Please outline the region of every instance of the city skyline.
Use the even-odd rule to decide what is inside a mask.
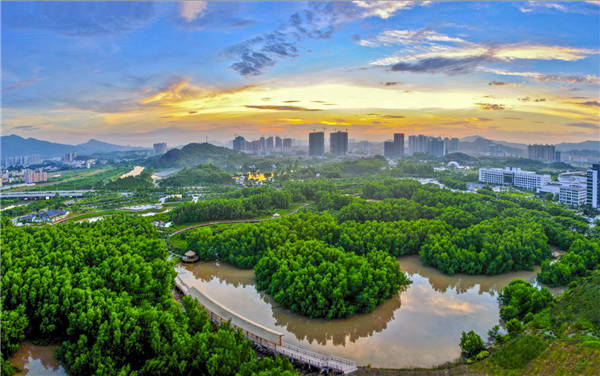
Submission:
[[[114,143],[146,146],[165,141],[173,146],[206,139],[229,142],[234,134],[253,139],[269,135],[308,140],[308,132],[325,129],[325,134],[347,129],[353,139],[384,142],[394,133],[461,138],[474,135],[511,142],[552,144],[600,139],[599,65],[599,2],[385,2],[305,3],[229,3],[193,1],[175,3],[2,3],[2,91],[3,135],[11,134],[73,144],[95,138]]]

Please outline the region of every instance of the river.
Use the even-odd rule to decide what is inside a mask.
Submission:
[[[256,290],[253,270],[244,270],[216,262],[177,266],[178,272],[190,275],[186,281],[207,292],[211,297],[230,309],[256,322],[284,333],[284,341],[323,353],[336,355],[355,360],[358,365],[368,365],[385,368],[430,367],[454,360],[460,356],[458,344],[461,332],[473,329],[485,340],[489,329],[499,321],[497,296],[499,291],[511,281],[517,278],[533,281],[538,270],[508,273],[496,276],[471,276],[463,275],[447,276],[430,267],[423,266],[417,256],[404,256],[399,259],[401,267],[410,277],[413,283],[379,306],[372,313],[356,315],[350,318],[330,321],[306,318],[281,307],[269,296]]]
[[[55,353],[57,346],[55,345],[42,346],[36,345],[29,341],[26,341],[20,344],[18,351],[10,358],[10,363],[16,366],[24,372],[17,373],[17,375],[46,376],[62,376],[67,374],[56,358]]]

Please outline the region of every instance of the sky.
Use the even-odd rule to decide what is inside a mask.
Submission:
[[[217,2],[195,1],[173,2],[1,2],[2,135],[14,134],[65,143],[80,143],[92,138],[115,143],[145,146],[162,140],[174,145],[207,140],[225,142],[238,135],[251,139],[269,135],[305,139],[311,130],[348,130],[350,139],[384,141],[397,132],[447,137],[481,136],[492,139],[524,143],[552,143],[600,140],[600,1],[564,2],[542,1],[503,2],[365,1],[326,2]]]

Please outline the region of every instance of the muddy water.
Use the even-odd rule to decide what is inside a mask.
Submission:
[[[359,315],[346,319],[327,321],[302,317],[281,307],[268,296],[256,290],[253,270],[241,270],[225,264],[213,263],[201,263],[183,266],[193,273],[193,278],[186,278],[186,283],[192,281],[196,286],[209,293],[211,297],[230,309],[254,321],[284,333],[284,341],[300,345],[319,352],[337,355],[354,360],[360,365],[395,368],[416,366],[429,367],[456,359],[459,355],[458,341],[462,331],[473,329],[485,339],[488,330],[499,321],[497,297],[498,292],[512,280],[518,278],[533,281],[537,271],[508,273],[498,276],[446,276],[433,268],[422,266],[417,255],[400,258],[401,267],[410,277],[413,283],[370,313]]]
[[[10,359],[10,363],[18,367],[22,372],[16,375],[45,376],[62,376],[67,374],[56,358],[55,353],[57,346],[53,345],[45,346],[41,346],[35,345],[29,341],[25,341],[20,346],[18,350]]]

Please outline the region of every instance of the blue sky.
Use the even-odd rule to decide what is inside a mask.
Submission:
[[[92,137],[114,142],[143,145],[162,140],[175,144],[204,139],[227,141],[237,133],[251,138],[269,134],[304,138],[310,128],[348,128],[353,139],[385,140],[394,132],[462,137],[475,134],[503,140],[555,142],[600,139],[599,88],[600,7],[598,2],[411,2],[407,1],[289,2],[125,2],[2,2],[2,95],[3,133],[68,142],[82,142]]]

